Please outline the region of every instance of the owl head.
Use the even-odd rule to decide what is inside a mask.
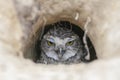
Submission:
[[[79,36],[74,33],[74,32],[69,29],[62,27],[59,27],[55,28],[51,28],[43,37],[41,41],[41,46],[40,46],[42,54],[43,52],[47,57],[59,62],[65,61],[77,55],[79,55],[78,58],[80,58],[82,54],[79,52],[81,51],[79,51],[82,46],[80,46],[81,44]]]

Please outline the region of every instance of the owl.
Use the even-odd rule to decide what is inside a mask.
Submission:
[[[47,33],[44,34],[41,40],[40,47],[41,53],[40,58],[39,62],[40,60],[40,63],[49,64],[68,64],[79,63],[83,61],[85,56],[86,56],[86,52],[83,50],[83,46],[82,42],[77,34],[76,34],[71,30],[67,28],[63,27],[58,27],[58,25],[55,29],[54,27],[50,29],[49,29]]]

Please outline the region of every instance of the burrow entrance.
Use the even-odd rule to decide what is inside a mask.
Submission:
[[[33,43],[34,44],[28,45],[30,47],[27,49],[31,49],[28,51],[29,50],[25,50],[24,58],[25,56],[25,58],[29,58],[35,62],[35,63],[40,59],[41,53],[40,47],[41,39],[44,35],[44,34],[48,33],[46,32],[54,26],[52,25],[57,26],[59,24],[60,25],[67,28],[72,30],[75,34],[79,35],[80,38],[82,42],[82,45],[86,46],[85,45],[83,40],[84,32],[79,26],[78,26],[68,21],[60,21],[56,22],[52,24],[47,25],[43,27],[39,30],[38,31],[36,35],[34,36],[38,37],[32,40],[34,40]],[[87,59],[87,62],[90,62],[96,59],[97,59],[96,53],[93,45],[92,44],[91,39],[90,41],[89,37],[86,37],[87,44],[89,51],[89,52],[86,56],[89,54],[89,59]],[[85,47],[84,49],[86,49]],[[27,55],[26,53],[27,52]]]

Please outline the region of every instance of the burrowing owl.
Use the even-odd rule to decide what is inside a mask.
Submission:
[[[41,54],[40,61],[41,63],[50,64],[57,64],[62,63],[64,64],[79,63],[83,60],[86,54],[87,53],[83,52],[83,46],[80,39],[78,35],[73,32],[72,30],[62,27],[58,27],[54,28],[54,27],[50,29],[43,37],[41,41],[40,50],[41,48]]]

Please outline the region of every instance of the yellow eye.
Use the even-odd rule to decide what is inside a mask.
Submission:
[[[65,44],[68,46],[73,45],[74,41],[70,41]]]
[[[53,42],[47,41],[47,43],[49,46],[53,46],[55,44]]]

